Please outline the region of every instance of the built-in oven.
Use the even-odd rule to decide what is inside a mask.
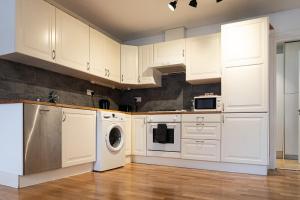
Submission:
[[[204,96],[200,96],[194,97],[194,111],[222,111],[223,109],[222,100],[221,96],[215,95],[202,95]]]
[[[180,122],[181,120],[181,116],[179,115],[155,115],[151,116],[148,116],[147,121],[147,150],[150,151],[174,152],[180,152],[181,150],[181,141],[180,143],[181,135],[181,126]]]

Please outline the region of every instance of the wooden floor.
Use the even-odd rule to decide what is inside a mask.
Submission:
[[[300,162],[299,164],[298,160],[289,160],[277,159],[277,168],[282,169],[296,170],[300,170]]]
[[[145,200],[163,200],[197,199],[210,200],[293,200],[300,199],[300,172],[294,171],[281,170],[267,177],[261,176],[247,175],[217,172],[169,167],[137,164],[129,164],[126,167],[102,173],[89,173],[56,181],[43,184],[18,190],[0,186],[0,200],[62,200],[66,199],[71,200],[86,200],[99,199],[104,200],[108,199],[115,200]]]

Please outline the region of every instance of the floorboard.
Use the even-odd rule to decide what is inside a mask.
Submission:
[[[88,173],[56,181],[46,183],[18,190],[2,186],[0,186],[0,200],[63,200],[67,199],[76,200],[93,200],[97,199],[106,200],[130,200],[135,199],[142,200],[181,200],[183,199],[196,200],[293,200],[300,199],[300,171],[295,171],[281,170],[273,172],[269,177],[218,172],[170,167],[138,164],[130,164],[122,168],[102,173]]]

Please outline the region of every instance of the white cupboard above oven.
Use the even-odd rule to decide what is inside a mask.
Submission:
[[[214,34],[197,37],[191,38],[186,38],[186,81],[192,84],[206,83],[215,82],[220,82],[221,80],[221,48],[220,33],[216,33],[218,34]]]

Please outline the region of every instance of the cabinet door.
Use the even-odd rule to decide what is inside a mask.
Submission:
[[[107,53],[106,49],[107,37],[99,32],[91,28],[90,29],[90,57],[91,73],[94,75],[104,78],[106,78],[107,73],[106,72],[105,68],[107,67]]]
[[[221,141],[222,151],[222,162],[240,163],[251,164],[264,165],[268,165],[269,145],[268,115],[267,113],[235,113],[231,114],[224,114],[224,122],[222,126],[222,137]]]
[[[266,63],[268,59],[269,35],[269,21],[267,17],[263,17],[265,18],[261,18],[250,20],[234,23],[223,25],[221,29],[222,55],[223,66],[227,67],[230,66],[253,65],[257,64]]]
[[[125,126],[126,142],[126,155],[131,155],[132,153],[132,144],[131,139],[132,141],[131,137],[132,139],[131,132],[132,132],[131,129],[131,117],[132,116],[128,115],[126,116],[125,117],[125,122],[126,120],[125,124],[126,122]]]
[[[220,141],[214,140],[198,140],[186,139],[182,139],[182,158],[185,159],[201,160],[206,161],[220,161]]]
[[[108,76],[109,80],[115,81],[116,82],[120,82],[120,67],[121,67],[120,63],[121,57],[120,48],[121,48],[119,43],[107,37],[107,41],[106,39],[107,44],[106,49],[107,53],[107,57],[108,63],[107,62]]]
[[[137,155],[146,156],[146,128],[147,130],[146,123],[146,116],[132,116],[132,153],[133,155]]]
[[[79,110],[71,109],[63,109],[62,137],[62,166],[65,167],[77,165],[92,162],[96,160],[96,112],[94,111]]]
[[[17,22],[16,39],[17,51],[24,54],[44,60],[48,61],[53,62],[54,55],[52,55],[52,52],[55,48],[55,8],[50,4],[44,1],[28,0],[19,0],[17,6]]]
[[[222,94],[225,112],[267,112],[269,108],[268,103],[269,92],[268,91],[268,68],[267,64],[260,64],[258,65],[250,65],[234,67],[228,67],[223,69],[222,88]]]
[[[202,36],[194,38],[188,38],[186,41],[186,80],[192,83],[202,82],[206,80],[206,81],[214,79],[215,80],[220,80],[221,76],[221,51],[220,34],[211,34],[213,35]]]
[[[138,48],[137,46],[121,45],[121,83],[130,84],[137,84],[138,82]]]
[[[67,66],[74,69],[87,72],[89,71],[89,50],[90,52],[89,45],[89,26],[56,8],[56,62],[61,65]]]
[[[220,140],[221,134],[221,124],[219,123],[183,123],[182,126],[182,138],[189,139],[202,139],[216,140]]]
[[[185,63],[185,39],[179,39],[181,40],[177,40],[166,42],[165,42],[154,44],[154,65],[157,66],[171,65],[176,64],[180,64]]]

